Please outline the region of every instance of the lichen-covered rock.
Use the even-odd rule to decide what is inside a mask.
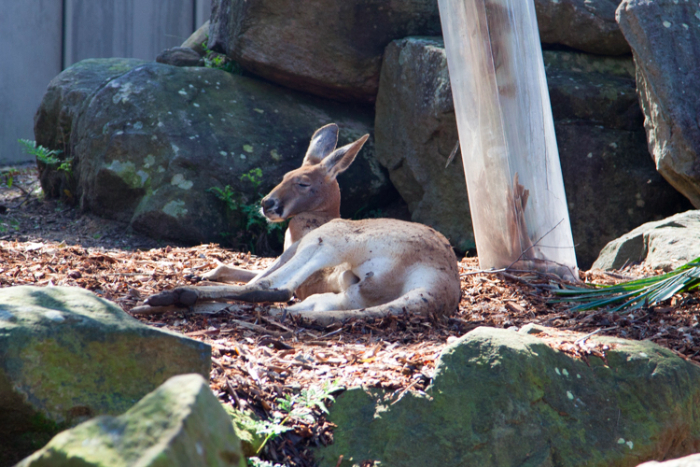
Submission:
[[[79,116],[64,140],[48,139],[42,143],[52,148],[72,147],[74,192],[82,208],[102,216],[130,223],[135,230],[151,236],[191,243],[221,242],[250,227],[244,213],[255,211],[253,204],[282,179],[283,174],[300,165],[313,132],[324,124],[335,121],[340,127],[340,144],[346,144],[373,130],[373,114],[371,109],[343,105],[289,91],[267,83],[209,68],[173,67],[153,62],[133,67],[127,72],[95,88],[83,101]],[[393,201],[397,196],[385,172],[374,158],[373,141],[371,137],[351,168],[339,177],[342,196],[341,214],[348,218],[360,210],[380,207]],[[51,103],[57,94],[68,92],[73,83],[61,74],[52,83],[44,100]],[[91,61],[89,69],[99,75],[99,68],[113,68],[113,60]],[[224,189],[228,184],[231,188],[230,203],[213,193],[212,188]],[[263,174],[255,182],[241,177],[257,169]],[[37,124],[37,137],[52,131]],[[253,208],[228,212],[231,204]],[[43,104],[40,113],[50,113]],[[54,106],[52,112],[60,112],[61,106]],[[52,124],[56,119],[46,118],[46,124]]]
[[[652,461],[638,465],[637,467],[700,467],[700,454],[693,455],[677,459],[670,460],[663,462]]]
[[[343,100],[373,102],[377,92],[382,55],[387,44],[393,40],[412,35],[433,35],[441,33],[437,0],[392,1],[388,0],[322,0],[311,3],[282,0],[213,0],[209,42],[209,49],[223,52],[251,72],[281,85],[324,97]]]
[[[644,224],[606,245],[593,265],[593,268],[604,269],[620,269],[629,264],[642,263],[651,268],[669,271],[685,264],[690,261],[700,257],[700,211],[692,210],[658,221]]]
[[[130,466],[155,467],[242,467],[246,465],[240,442],[224,409],[211,391],[206,380],[199,375],[174,376],[142,399],[125,413],[117,417],[107,416],[98,417],[57,435],[42,449],[19,463],[16,467],[126,467]]]
[[[363,461],[375,460],[388,467],[477,465],[482,467],[497,466],[634,466],[645,460],[686,455],[700,450],[700,418],[697,413],[700,402],[700,368],[647,341],[630,341],[613,338],[592,338],[609,346],[605,360],[590,356],[586,362],[555,350],[529,332],[541,332],[541,329],[523,328],[523,332],[486,328],[478,328],[445,348],[438,362],[433,382],[423,395],[407,393],[397,402],[390,394],[378,390],[352,389],[338,397],[328,418],[339,427],[334,432],[334,444],[316,451],[322,466],[335,466],[340,455],[344,455],[343,466],[358,465]]]
[[[80,288],[22,286],[0,289],[0,452],[7,451],[23,457],[37,449],[61,428],[96,415],[121,413],[170,377],[178,374],[196,372],[208,378],[211,348],[203,343],[141,324],[113,304]]]
[[[634,68],[631,58],[599,57],[581,53],[545,51],[544,58],[573,233],[579,267],[589,267],[606,243],[643,223],[690,209],[691,205],[660,176],[649,158],[633,76]],[[458,138],[451,91],[442,40],[438,38],[406,38],[391,43],[386,50],[376,108],[375,132],[377,158],[388,170],[393,183],[408,204],[413,220],[431,225],[446,235],[455,247],[463,250],[474,245],[463,171],[459,153],[450,167],[445,170],[445,162]]]
[[[617,18],[624,36],[631,46],[635,60],[637,86],[644,116],[649,148],[658,170],[674,187],[688,198],[696,208],[700,208],[700,88],[700,61],[698,55],[700,48],[700,6],[696,1],[680,0],[623,0],[617,11]]]
[[[585,52],[603,55],[616,55],[629,54],[630,49],[615,19],[615,11],[621,0],[596,0],[595,2],[588,0],[535,0],[535,6],[541,42],[548,44],[562,44]]]
[[[60,159],[70,160],[73,156],[70,139],[77,120],[89,99],[101,88],[115,78],[147,63],[141,60],[116,58],[107,62],[96,59],[83,60],[65,70],[51,81],[34,118],[34,131],[37,144],[48,148],[61,150]],[[71,197],[74,186],[65,173],[47,170],[40,163],[40,176],[43,192],[50,197],[64,196],[67,190]]]

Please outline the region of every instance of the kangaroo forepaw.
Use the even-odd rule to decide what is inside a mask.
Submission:
[[[199,295],[195,289],[187,287],[182,287],[159,293],[148,298],[145,302],[148,305],[153,307],[158,306],[180,306],[187,307],[192,306],[197,302]]]

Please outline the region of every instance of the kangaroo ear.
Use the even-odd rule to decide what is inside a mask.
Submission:
[[[366,134],[356,141],[340,148],[336,150],[329,155],[321,162],[321,166],[327,170],[329,176],[334,179],[341,173],[345,171],[352,163],[362,147],[369,137],[370,135]]]
[[[319,163],[335,149],[338,138],[338,127],[335,123],[331,123],[322,127],[315,132],[311,139],[310,144],[302,164],[302,166],[309,165],[314,165]]]

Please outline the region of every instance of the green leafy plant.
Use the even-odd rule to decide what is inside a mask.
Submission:
[[[17,169],[13,168],[9,168],[0,172],[0,176],[2,177],[3,182],[8,188],[12,188],[14,181],[14,177],[21,173]]]
[[[73,158],[68,158],[63,160],[58,157],[63,152],[60,150],[51,150],[41,145],[37,145],[35,141],[24,139],[19,139],[18,142],[23,146],[26,153],[35,157],[37,161],[47,166],[55,168],[68,174],[72,174],[72,164]]]
[[[616,312],[624,310],[630,311],[657,304],[669,299],[679,293],[690,292],[700,288],[700,256],[673,271],[662,275],[630,281],[611,286],[605,285],[593,285],[593,288],[581,287],[567,287],[553,292],[562,298],[558,302],[573,302],[579,304],[572,308],[572,311],[580,311],[615,305],[611,312]]]
[[[324,383],[322,387],[312,386],[294,395],[288,394],[283,398],[277,398],[278,412],[274,412],[272,420],[264,421],[250,421],[248,426],[256,431],[257,435],[266,436],[257,450],[257,455],[262,451],[267,442],[294,428],[284,425],[290,421],[295,420],[309,424],[314,423],[317,419],[314,408],[328,415],[328,410],[325,404],[326,400],[335,401],[333,393],[343,389],[343,387],[337,380],[331,383]]]
[[[201,43],[201,46],[205,53],[204,60],[205,67],[218,69],[234,74],[241,74],[242,70],[239,64],[225,55],[213,51],[207,47],[208,40]]]
[[[41,145],[37,145],[35,141],[24,139],[19,139],[18,142],[23,146],[26,153],[30,155],[35,156],[38,161],[48,166],[58,165],[61,161],[57,156],[63,151],[57,150],[50,150]]]
[[[68,158],[60,163],[57,169],[57,170],[65,172],[70,175],[72,174],[72,166],[73,158]]]
[[[210,187],[207,191],[215,194],[217,198],[224,202],[226,207],[229,211],[236,211],[239,206],[238,194],[234,192],[230,185],[226,185],[223,189],[218,187]]]
[[[262,176],[263,174],[261,168],[255,168],[244,174],[240,176],[240,180],[249,182],[257,192],[262,182]]]
[[[259,200],[263,196],[260,191],[263,173],[261,168],[254,168],[240,176],[242,187],[250,189],[235,191],[229,184],[222,188],[218,187],[211,187],[207,191],[212,193],[224,203],[227,214],[236,225],[239,232],[244,230],[245,234],[239,234],[239,240],[246,244],[251,251],[270,250],[269,239],[280,246],[284,243],[284,232],[286,228],[286,223],[270,223],[262,214]],[[250,195],[242,195],[243,191]],[[225,232],[223,236],[229,236]]]

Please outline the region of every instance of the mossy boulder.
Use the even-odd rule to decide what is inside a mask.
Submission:
[[[340,455],[344,456],[343,466],[357,465],[366,460],[378,461],[384,466],[438,466],[457,465],[500,466],[634,466],[646,460],[686,455],[700,450],[700,368],[651,343],[601,337],[594,340],[609,346],[605,360],[592,356],[585,361],[555,350],[537,337],[528,333],[488,328],[478,328],[445,348],[439,359],[433,382],[423,395],[408,392],[398,401],[392,400],[390,394],[379,390],[352,389],[337,398],[328,419],[339,426],[334,432],[334,444],[316,451],[322,466],[335,466]]]
[[[242,467],[246,465],[240,442],[224,409],[211,391],[206,380],[198,374],[172,377],[157,389],[146,396],[124,414],[116,417],[102,416],[83,423],[72,429],[58,434],[41,450],[19,463],[16,467],[118,467],[122,466],[165,467],[178,467],[207,466],[218,467]]]
[[[75,199],[83,209],[105,217],[127,222],[137,231],[155,237],[190,243],[224,242],[250,227],[248,214],[257,212],[253,205],[282,179],[283,174],[300,165],[313,132],[328,122],[336,122],[340,128],[339,144],[346,144],[373,130],[373,109],[339,104],[287,90],[268,83],[210,68],[169,66],[157,63],[138,64],[125,73],[97,86],[87,95],[65,141],[72,149]],[[342,195],[341,214],[346,217],[386,205],[398,198],[384,170],[375,160],[373,138],[369,139],[351,168],[339,177]],[[72,84],[64,73],[75,73],[71,67],[52,81],[39,114],[60,111],[61,105],[46,106],[56,100],[55,94],[67,93]],[[91,62],[87,68],[81,62],[74,66],[98,75],[122,62],[110,59]],[[60,149],[64,147],[57,139],[39,137],[54,133],[38,123],[35,129],[39,143]],[[232,199],[241,208],[233,210],[210,189],[227,187],[231,187]],[[258,168],[262,175],[258,184],[241,177]],[[56,118],[41,118],[48,125],[55,124]]]
[[[143,60],[118,58],[110,60],[107,66],[103,60],[95,59],[84,60],[68,68],[51,81],[34,118],[34,126],[35,138],[38,144],[48,148],[60,150],[59,159],[70,160],[73,156],[71,137],[74,127],[86,104],[96,91],[117,77],[147,63]],[[76,183],[65,171],[61,172],[39,163],[40,178],[43,191],[50,197],[61,197],[72,198]]]
[[[40,447],[61,429],[97,415],[122,413],[168,378],[183,373],[196,373],[209,377],[211,346],[182,336],[143,325],[113,304],[79,288],[55,287],[45,288],[22,286],[0,289],[0,453],[15,461]]]

